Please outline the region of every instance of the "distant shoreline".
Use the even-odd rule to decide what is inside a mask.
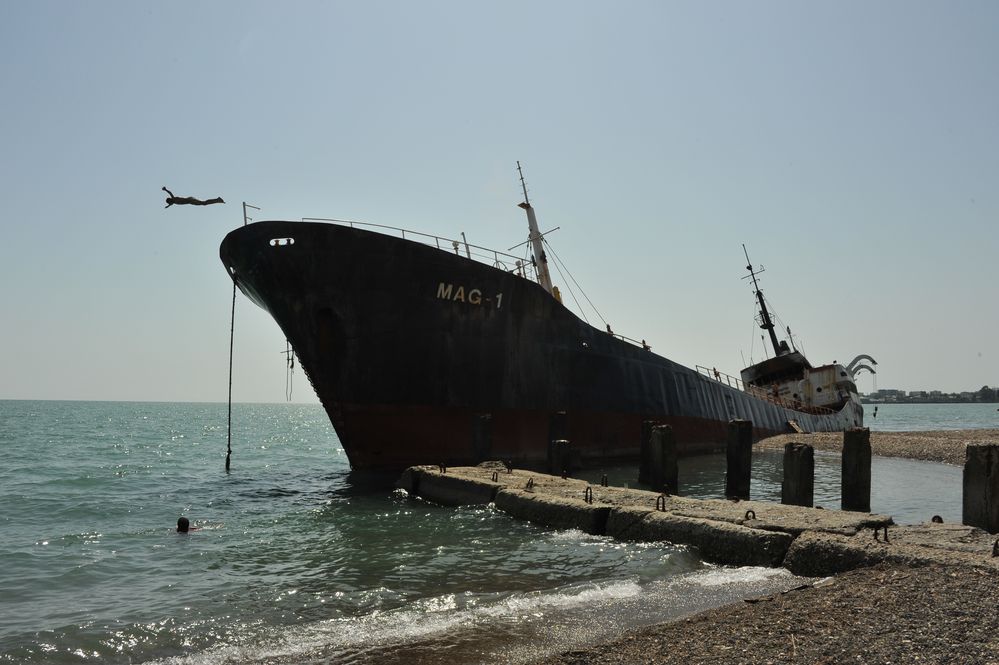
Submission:
[[[893,405],[898,404],[917,404],[921,405],[930,404],[991,404],[999,405],[998,401],[986,401],[959,399],[929,399],[915,398],[911,399],[907,398],[899,400],[872,400],[861,398],[861,403],[865,404],[880,405],[889,404]]]

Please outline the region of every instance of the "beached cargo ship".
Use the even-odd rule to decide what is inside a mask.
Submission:
[[[272,315],[291,344],[329,417],[353,468],[393,470],[425,463],[467,464],[489,459],[509,460],[518,465],[545,467],[551,439],[569,439],[580,464],[638,459],[642,421],[653,420],[672,425],[681,452],[711,451],[723,444],[729,419],[751,419],[756,437],[788,431],[834,431],[862,425],[863,413],[850,368],[836,364],[813,368],[801,354],[775,342],[775,357],[744,370],[741,380],[710,369],[685,367],[653,352],[644,342],[635,342],[589,324],[565,307],[549,275],[545,245],[525,188],[521,207],[527,212],[532,256],[526,261],[459,241],[394,229],[332,220],[256,222],[231,231],[222,242],[219,255],[236,285],[249,298]]]

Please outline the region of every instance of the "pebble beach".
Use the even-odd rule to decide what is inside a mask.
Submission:
[[[999,573],[994,565],[931,564],[920,566],[884,563],[825,578],[814,578],[814,582],[786,593],[749,599],[678,620],[633,631],[609,643],[566,653],[539,662],[568,664],[595,663],[685,663],[952,663],[999,664]],[[872,453],[877,456],[900,457],[962,466],[967,443],[999,443],[999,429],[912,432],[871,432]],[[841,452],[842,433],[779,435],[756,444],[762,448],[782,448],[788,442],[807,443],[822,451]]]

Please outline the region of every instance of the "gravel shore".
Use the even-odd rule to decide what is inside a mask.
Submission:
[[[540,662],[579,665],[585,663],[642,663],[651,665],[717,663],[898,663],[952,663],[999,664],[999,575],[978,569],[932,566],[917,568],[880,565],[817,581],[813,586],[711,610],[692,617],[631,632],[613,642],[584,650],[568,652]]]
[[[872,454],[878,456],[908,458],[963,466],[965,459],[965,446],[970,443],[999,443],[999,429],[982,429],[978,430],[927,431],[923,432],[889,432],[871,431]],[[843,433],[815,433],[813,434],[784,434],[768,438],[754,444],[754,448],[771,449],[782,449],[787,442],[796,442],[810,444],[817,450],[836,452],[842,452]]]
[[[685,619],[633,631],[612,642],[563,654],[540,662],[578,665],[585,663],[697,664],[702,663],[939,663],[999,665],[999,571],[956,565],[912,566],[881,564],[873,567],[856,569],[793,591],[718,608]],[[871,432],[872,454],[963,465],[967,443],[999,443],[999,429],[920,432]],[[782,449],[787,442],[809,443],[817,450],[842,452],[842,433],[780,435],[757,443],[757,447]]]

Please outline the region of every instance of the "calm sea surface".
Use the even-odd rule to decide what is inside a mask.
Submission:
[[[488,508],[441,509],[353,475],[322,409],[312,405],[235,405],[232,473],[224,473],[226,405],[198,404],[0,401],[0,438],[5,462],[0,468],[0,663],[425,662],[518,662],[609,638],[620,631],[800,583],[784,570],[710,567],[685,549],[664,543],[621,543],[572,531],[555,532],[519,522]],[[912,523],[940,513],[948,522],[960,520],[960,469],[937,464],[875,459],[872,508]],[[889,430],[997,427],[995,405],[881,405],[871,428]],[[713,498],[723,491],[724,461],[717,456],[682,460],[683,493]],[[753,498],[780,498],[780,454],[758,454],[754,460]],[[838,506],[838,457],[817,455],[816,503]],[[199,530],[185,536],[173,532],[178,515],[187,515]],[[634,469],[606,469],[614,484],[633,483]]]

